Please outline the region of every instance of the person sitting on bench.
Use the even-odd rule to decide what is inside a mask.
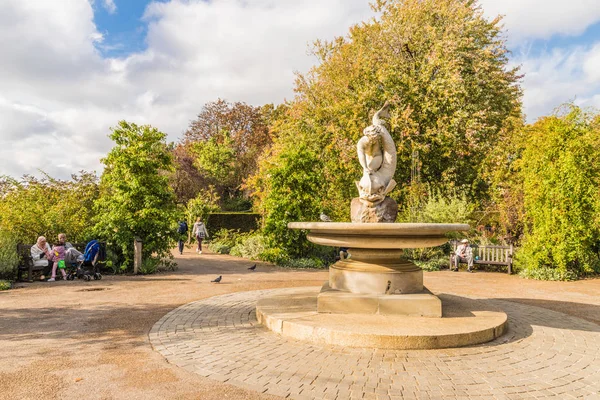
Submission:
[[[40,280],[44,280],[46,275],[48,275],[52,269],[53,264],[51,250],[49,244],[44,236],[39,236],[36,243],[32,246],[30,251],[34,266],[39,267],[44,267]]]
[[[468,267],[467,271],[472,273],[473,267],[473,257],[472,248],[470,247],[468,239],[463,239],[460,244],[457,248],[454,255],[454,267],[453,271],[458,271],[458,267],[460,262],[467,263]]]

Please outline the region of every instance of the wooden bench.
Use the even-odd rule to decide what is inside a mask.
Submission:
[[[508,274],[512,274],[513,254],[513,245],[506,246],[486,245],[476,245],[472,244],[471,246],[473,253],[473,261],[474,265],[488,265],[507,266]],[[453,260],[455,251],[460,244],[459,242],[454,241],[451,242],[453,250],[449,261],[450,268],[453,268]]]
[[[19,260],[17,271],[17,280],[22,281],[23,272],[27,272],[27,282],[33,282],[33,272],[43,271],[47,266],[35,266],[31,254],[31,248],[34,244],[17,244],[17,252]],[[97,263],[104,263],[106,260],[106,242],[100,242],[100,249],[97,258]],[[72,243],[73,247],[83,254],[87,243]]]
[[[21,282],[23,272],[27,270],[27,280],[32,283],[33,279],[33,271],[41,271],[47,267],[43,266],[35,266],[33,260],[31,256],[31,247],[34,245],[21,244],[17,244],[17,252],[19,260],[17,270],[17,280]]]

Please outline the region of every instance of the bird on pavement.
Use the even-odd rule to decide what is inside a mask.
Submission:
[[[321,221],[326,222],[330,222],[332,221],[330,217],[323,213],[321,213],[320,216]]]
[[[211,281],[212,282],[217,283],[221,282],[222,278],[222,276],[220,276]]]
[[[255,263],[254,265],[248,268],[248,270],[250,270],[254,271],[255,270],[257,265]]]

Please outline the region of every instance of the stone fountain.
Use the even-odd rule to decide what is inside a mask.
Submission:
[[[317,293],[306,289],[298,289],[294,295],[268,297],[257,303],[257,317],[259,321],[272,330],[283,335],[314,342],[363,347],[396,348],[427,348],[456,347],[490,341],[504,333],[507,316],[499,310],[477,309],[471,300],[454,298],[444,301],[444,310],[440,298],[423,287],[423,270],[403,256],[403,249],[432,247],[446,243],[446,233],[469,230],[468,224],[395,223],[398,206],[388,195],[396,185],[393,176],[396,169],[396,147],[382,119],[388,116],[388,102],[373,116],[373,124],[365,129],[357,145],[358,158],[363,170],[362,178],[356,182],[359,196],[351,201],[351,223],[321,222],[291,222],[287,228],[307,230],[309,241],[321,245],[348,248],[348,257],[337,262],[329,268],[329,279]]]

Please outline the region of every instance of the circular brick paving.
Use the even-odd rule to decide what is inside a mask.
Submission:
[[[169,362],[206,377],[257,391],[298,399],[426,399],[469,398],[488,399],[554,398],[558,399],[575,398],[600,399],[600,326],[571,316],[541,308],[501,300],[484,300],[504,310],[509,316],[509,330],[505,335],[489,343],[464,348],[433,350],[390,350],[346,348],[306,343],[279,336],[257,324],[255,313],[256,301],[263,296],[291,292],[298,289],[276,289],[223,295],[187,304],[168,313],[156,323],[149,334],[151,343]]]

